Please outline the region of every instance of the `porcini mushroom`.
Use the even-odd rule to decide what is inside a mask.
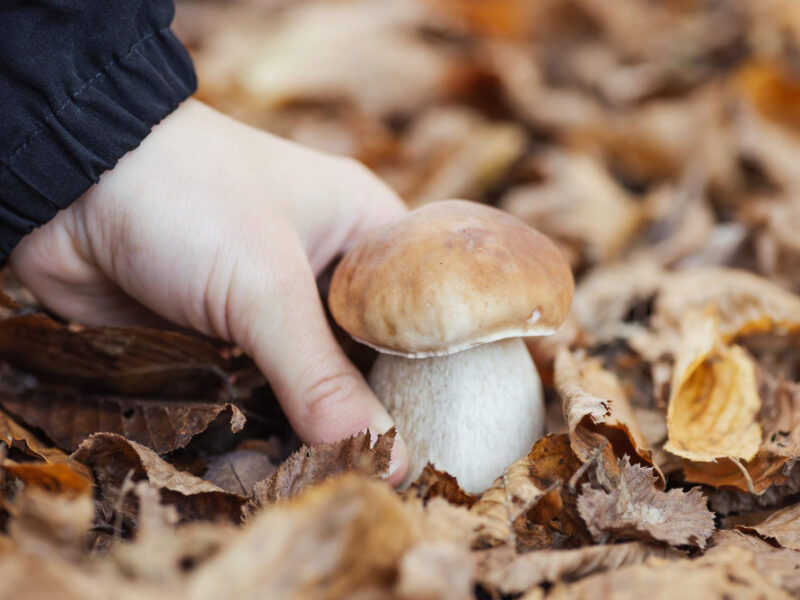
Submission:
[[[388,226],[363,239],[346,254],[333,275],[328,301],[334,318],[353,338],[380,351],[368,378],[371,387],[390,412],[409,447],[410,465],[406,483],[417,478],[427,462],[454,475],[467,492],[480,492],[487,488],[508,464],[526,454],[545,429],[541,383],[536,369],[521,337],[553,334],[565,319],[571,303],[574,287],[571,270],[552,241],[512,216],[497,209],[468,201],[452,200],[428,204],[409,213],[403,220]]]

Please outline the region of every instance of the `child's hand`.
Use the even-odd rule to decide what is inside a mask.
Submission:
[[[253,357],[270,382],[295,430],[308,443],[340,439],[366,427],[381,433],[392,425],[391,419],[336,342],[328,327],[314,279],[335,256],[368,230],[402,216],[404,208],[397,196],[359,163],[315,152],[240,124],[191,99],[158,125],[136,150],[131,151],[87,193],[48,224],[24,238],[11,255],[10,264],[18,278],[51,310],[89,325],[153,324],[159,317],[235,343]],[[393,483],[403,480],[407,458],[402,441],[395,447]]]

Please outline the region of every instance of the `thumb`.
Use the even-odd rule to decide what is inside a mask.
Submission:
[[[283,255],[273,264],[277,266],[268,274],[260,264],[249,273],[240,272],[249,283],[244,300],[236,303],[236,322],[230,329],[236,342],[251,356],[268,379],[287,417],[300,438],[307,443],[338,440],[368,428],[373,434],[385,432],[394,425],[390,415],[374,395],[359,372],[342,351],[328,325],[312,271],[298,238],[289,235],[281,244],[269,244],[273,256],[277,246]],[[396,485],[403,480],[407,469],[408,457],[404,440],[398,435],[395,441],[389,482]]]

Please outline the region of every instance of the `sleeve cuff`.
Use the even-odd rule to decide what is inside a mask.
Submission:
[[[168,28],[147,35],[134,44],[126,54],[107,63],[78,89],[65,103],[47,117],[6,160],[0,159],[0,259],[7,258],[15,244],[34,228],[51,220],[58,211],[68,206],[100,178],[103,172],[112,168],[123,155],[137,146],[157,123],[170,113],[196,89],[196,79],[191,60],[186,50]]]

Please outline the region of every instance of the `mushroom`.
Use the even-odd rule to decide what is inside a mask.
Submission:
[[[521,337],[555,333],[569,312],[574,286],[571,270],[555,245],[546,237],[504,211],[473,202],[452,200],[428,204],[409,213],[405,218],[364,238],[345,255],[334,273],[329,294],[329,306],[336,322],[358,341],[380,352],[368,377],[370,386],[392,415],[409,448],[410,468],[404,484],[415,481],[428,461],[455,476],[467,492],[483,492],[508,464],[526,454],[544,431],[544,412],[540,377]]]

